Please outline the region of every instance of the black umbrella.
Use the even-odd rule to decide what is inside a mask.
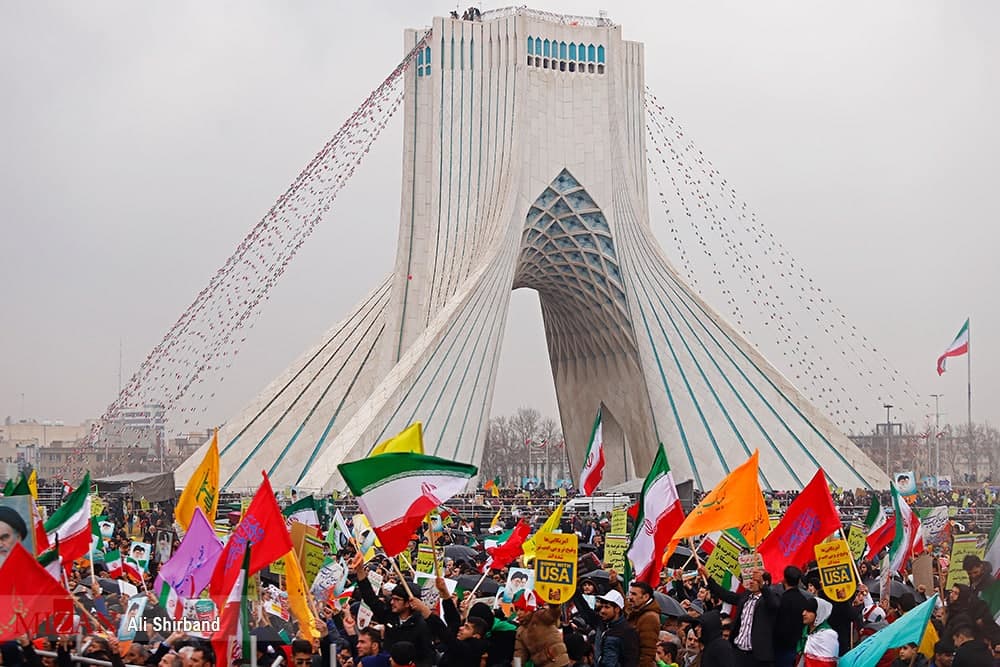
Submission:
[[[104,578],[98,578],[97,580],[101,588],[104,593],[112,593],[116,594],[120,593],[120,587],[118,581],[116,580]],[[92,587],[93,581],[92,577],[88,576],[81,581],[81,583],[89,588]]]
[[[498,583],[489,577],[487,577],[480,582],[482,575],[472,574],[461,575],[457,579],[457,586],[471,592],[478,584],[476,591],[476,597],[487,597],[496,595],[500,587]]]
[[[654,597],[659,607],[662,614],[674,617],[683,617],[689,614],[680,604],[677,600],[670,596],[659,591],[654,591]]]
[[[443,548],[443,551],[445,556],[454,560],[465,560],[473,562],[479,552],[471,547],[463,545],[448,545]]]
[[[609,574],[606,570],[598,569],[586,573],[585,577],[594,580],[609,580]]]
[[[668,561],[666,566],[673,568],[690,567],[693,569],[695,562],[693,558],[691,558],[691,552],[689,548],[679,545],[678,545]]]
[[[913,593],[914,591],[901,582],[895,580],[891,580],[889,598],[898,598],[908,592]],[[869,587],[870,592],[874,599],[877,600],[881,598],[880,583],[878,580],[874,585]]]

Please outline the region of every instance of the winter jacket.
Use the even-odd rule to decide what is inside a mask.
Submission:
[[[970,640],[958,647],[955,653],[953,663],[953,667],[993,667],[993,657],[988,647],[981,640]]]
[[[701,667],[735,667],[735,658],[734,649],[731,643],[722,637],[721,618],[718,611],[713,610],[702,615],[700,619],[701,623],[701,642],[704,648],[699,657]]]
[[[641,607],[629,611],[628,620],[637,633],[639,641],[639,667],[655,667],[656,655],[656,647],[659,639],[660,625],[660,618],[659,607],[654,597]]]
[[[637,667],[639,660],[639,640],[637,631],[621,616],[616,620],[607,624],[601,623],[596,634],[594,645],[595,667]]]
[[[416,650],[416,659],[415,663],[417,667],[431,667],[436,656],[431,641],[431,634],[423,617],[418,614],[412,614],[402,621],[397,614],[392,613],[387,605],[377,597],[368,579],[364,578],[358,581],[357,586],[363,600],[373,612],[373,618],[386,626],[384,633],[384,649],[388,651],[395,642],[404,641],[412,643]]]
[[[750,640],[751,652],[754,659],[759,662],[772,662],[774,658],[774,629],[775,619],[780,603],[780,599],[776,591],[766,587],[760,592],[760,597],[754,605]],[[741,628],[743,611],[751,597],[751,592],[736,593],[724,589],[710,578],[707,583],[713,595],[726,603],[737,605],[737,610],[733,617],[731,638],[735,646]]]
[[[781,596],[774,629],[774,645],[776,650],[790,650],[795,649],[802,634],[803,628],[802,614],[806,600],[805,596],[799,588],[795,587],[784,590]]]
[[[523,665],[529,658],[536,667],[568,667],[569,659],[559,626],[559,606],[538,608],[518,629],[516,635],[514,657],[520,657]]]

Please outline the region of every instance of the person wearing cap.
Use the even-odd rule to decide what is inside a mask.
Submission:
[[[970,582],[969,585],[974,595],[981,595],[983,591],[991,586],[995,581],[991,571],[991,565],[985,562],[975,554],[968,554],[963,558],[962,565],[962,569],[968,574]]]
[[[623,617],[624,599],[619,591],[612,589],[606,593],[596,597],[597,612],[600,618],[594,642],[595,667],[637,667],[639,662],[639,637],[637,632]]]
[[[406,585],[401,583],[392,589],[388,606],[381,600],[371,586],[362,554],[357,553],[351,563],[351,568],[357,579],[357,588],[363,601],[373,611],[373,620],[385,626],[383,649],[392,654],[393,645],[398,642],[409,642],[414,648],[415,655],[414,660],[417,667],[431,667],[435,656],[428,627],[423,617],[414,611],[414,602]]]
[[[798,653],[803,657],[799,664],[805,667],[820,667],[824,665],[836,666],[840,654],[839,637],[836,631],[831,628],[827,622],[833,610],[832,603],[822,598],[812,597],[805,600],[801,614],[803,627],[800,641],[798,645]]]
[[[0,565],[2,565],[13,548],[15,544],[20,542],[26,539],[28,530],[26,522],[17,511],[10,507],[6,506],[0,506]]]

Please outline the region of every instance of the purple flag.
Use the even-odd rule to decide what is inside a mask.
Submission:
[[[213,528],[200,508],[196,508],[187,532],[170,560],[161,566],[154,585],[156,591],[161,590],[163,582],[169,583],[181,598],[195,598],[207,587],[217,561],[223,549],[222,544],[215,534]]]

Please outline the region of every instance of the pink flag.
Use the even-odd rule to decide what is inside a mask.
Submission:
[[[167,563],[163,564],[156,579],[153,590],[162,590],[162,584],[166,581],[181,598],[197,597],[207,586],[223,548],[211,525],[200,508],[196,508],[187,532],[173,555]]]

